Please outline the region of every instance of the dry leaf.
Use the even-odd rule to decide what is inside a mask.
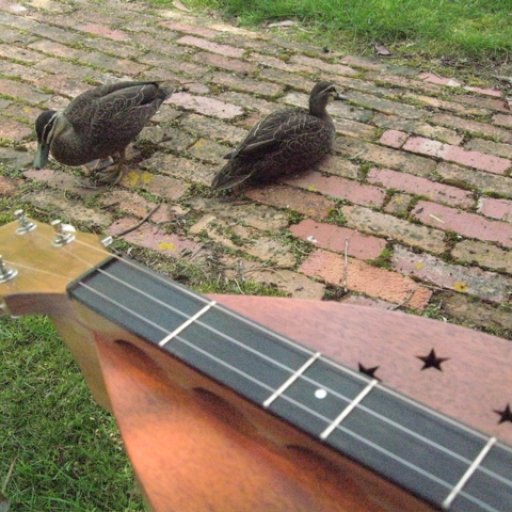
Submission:
[[[381,43],[375,43],[374,46],[374,48],[377,54],[381,56],[388,56],[392,55],[391,51]]]
[[[174,0],[173,4],[175,8],[185,12],[190,12],[190,9],[179,1],[180,0]]]

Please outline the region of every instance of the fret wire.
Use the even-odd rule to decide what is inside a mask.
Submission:
[[[375,387],[378,382],[375,378],[366,386],[338,416],[320,435],[321,440],[325,440],[341,423],[352,411],[371,391]]]
[[[470,460],[437,443],[370,409],[363,405],[359,405],[359,408],[390,425],[435,448],[451,456],[456,459],[469,464]],[[196,323],[202,326],[229,341],[238,345],[243,349],[250,351],[257,356],[266,360],[275,366],[279,367],[292,373],[292,369],[268,357],[253,349],[242,344],[233,338],[223,333],[200,321]],[[139,289],[111,274],[101,269],[97,269],[102,274],[139,293],[159,304],[186,318],[188,315]],[[351,400],[338,392],[327,387],[326,390],[343,401],[350,403]],[[328,359],[322,358],[322,360],[341,370],[345,370],[345,367],[339,365]],[[302,374],[300,378],[314,385],[320,385],[319,383]],[[496,479],[501,479],[501,477],[484,468],[480,469]],[[410,400],[405,400],[414,405],[422,405]],[[423,407],[421,408],[430,413],[430,409]],[[396,395],[400,398],[408,398],[398,394]],[[379,386],[381,390],[388,391],[387,389]],[[440,419],[445,419],[441,415]],[[458,426],[456,422],[453,423]]]
[[[309,359],[294,373],[276,390],[263,402],[263,407],[268,408],[270,404],[290,386],[294,382],[304,373],[306,369],[310,367],[321,355],[321,353],[317,352]]]
[[[385,449],[351,431],[342,425],[338,425],[336,428],[356,438],[391,458],[449,489],[453,488],[450,484],[439,478],[397,456]],[[112,303],[138,317],[143,321],[152,325],[165,332],[167,331],[153,322],[133,311],[107,296],[93,289],[89,286],[82,282],[77,283],[82,286]],[[294,404],[308,413],[317,417],[329,423],[329,419],[289,397],[283,394],[283,398],[287,401]],[[217,358],[211,354],[195,346],[178,336],[177,338],[195,350],[203,353],[209,358],[216,359],[221,365],[232,368],[229,364]],[[233,370],[245,378],[254,382],[261,387],[272,391],[272,388],[248,375],[233,367]],[[464,496],[470,500],[474,497],[463,491]],[[495,474],[491,471],[486,471],[493,478]],[[489,509],[489,512],[500,512],[493,509]],[[452,453],[453,457],[458,454]]]
[[[167,343],[197,320],[204,314],[212,307],[217,303],[215,301],[211,301],[199,311],[190,317],[173,331],[162,339],[158,344],[160,347],[164,347]]]
[[[121,263],[141,271],[150,277],[201,301],[206,304],[209,300],[198,294],[178,285],[169,279],[151,271],[143,266],[136,264],[131,261],[113,253],[109,253],[77,238],[75,242],[79,243],[106,255],[110,255]],[[484,440],[488,439],[486,435],[444,415],[418,402],[413,401],[406,396],[394,391],[390,388],[382,387],[385,392],[394,396],[399,399],[409,403],[436,417],[441,420],[463,430]],[[273,332],[233,311],[219,304],[214,307],[220,310],[244,323],[271,334],[291,346],[303,350],[311,355],[315,353],[300,345],[295,343],[283,336]],[[361,374],[349,368],[344,367],[340,365],[335,361],[328,359],[323,359],[330,365],[338,369],[350,374],[359,379],[364,379]],[[512,453],[512,448],[504,447]],[[78,255],[70,254],[73,256],[78,258]]]
[[[413,431],[361,404],[358,408],[401,431],[439,450],[464,463],[472,463],[470,460],[424,436]],[[255,350],[242,344],[235,339],[199,320],[197,324],[214,333],[250,352],[276,366],[289,372],[293,372],[292,368],[282,364]],[[172,306],[158,299],[111,274],[99,268],[96,271],[143,295],[149,299],[181,316],[188,318],[187,314]],[[328,387],[323,386],[327,391],[344,402],[350,403],[351,399]],[[321,358],[322,361],[328,363],[336,368],[352,375],[354,372],[325,358]],[[304,380],[316,386],[321,384],[305,375],[300,375],[300,379]],[[388,389],[379,386],[379,389],[386,391]],[[482,471],[488,472],[487,468],[481,468]],[[418,403],[410,401],[414,406]],[[500,479],[498,474],[494,477]],[[429,413],[430,409],[424,408]],[[361,378],[366,380],[366,376]]]
[[[501,511],[488,504],[477,498],[467,493],[463,492],[459,493],[467,499],[467,500],[472,502],[479,506],[487,512],[503,512],[501,509]]]
[[[457,496],[462,490],[469,479],[477,469],[480,464],[481,463],[497,440],[495,437],[491,437],[482,449],[478,455],[468,468],[459,481],[445,499],[442,504],[442,509],[448,510],[453,502]]]

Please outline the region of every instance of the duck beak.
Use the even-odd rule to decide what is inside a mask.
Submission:
[[[45,167],[48,161],[50,148],[49,144],[42,142],[38,142],[38,145],[36,153],[33,164],[34,169],[41,169]]]
[[[333,98],[335,100],[346,101],[350,99],[346,96],[342,95],[338,93],[336,93]]]

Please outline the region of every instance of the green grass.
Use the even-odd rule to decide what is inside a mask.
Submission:
[[[352,40],[362,48],[376,41],[394,46],[394,51],[407,54],[442,55],[448,58],[475,58],[480,60],[494,58],[505,60],[512,50],[512,6],[509,0],[273,0],[188,0],[188,5],[195,7],[208,7],[218,9],[228,16],[237,16],[242,24],[249,25],[270,21],[293,19],[303,22],[318,42],[318,37],[332,49],[338,49],[335,43]]]
[[[77,367],[49,321],[43,317],[27,317],[15,320],[4,318],[0,320],[0,489],[12,463],[15,468],[3,492],[11,502],[10,512],[132,512],[144,510],[141,497],[135,486],[131,467],[124,453],[114,419],[94,403]]]

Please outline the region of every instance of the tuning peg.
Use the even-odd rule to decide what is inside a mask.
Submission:
[[[55,219],[50,224],[54,229],[56,233],[53,243],[54,246],[61,247],[70,243],[75,239],[74,228],[69,225],[64,225],[60,219]]]
[[[3,260],[3,258],[0,254],[0,283],[3,283],[12,279],[16,276],[18,272],[16,269],[10,268],[6,266]]]
[[[16,230],[16,233],[22,235],[34,230],[38,227],[35,223],[28,220],[22,209],[17,209],[14,213],[15,218],[19,221],[19,226]]]

